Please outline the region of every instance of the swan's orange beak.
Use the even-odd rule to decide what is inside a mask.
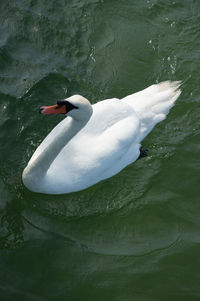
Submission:
[[[40,109],[40,113],[43,114],[47,115],[52,114],[66,114],[66,107],[65,105],[61,105],[55,104],[57,105],[49,106],[42,106]]]

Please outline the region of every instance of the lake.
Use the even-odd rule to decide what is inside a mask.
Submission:
[[[200,299],[200,153],[200,90],[199,86],[200,70],[200,2],[196,0],[63,0],[42,1],[20,0],[0,1],[0,194],[0,301],[18,300],[23,301],[77,301],[81,300],[94,301],[193,301]],[[42,116],[38,112],[40,106],[54,104],[58,100],[78,93],[88,98],[93,104],[101,100],[114,97],[121,98],[164,80],[182,80],[182,94],[166,119],[155,127],[143,142],[143,146],[149,149],[149,155],[128,166],[118,174],[83,191],[62,195],[47,195],[30,192],[24,186],[21,179],[22,172],[34,151],[48,133],[64,117],[56,116]]]

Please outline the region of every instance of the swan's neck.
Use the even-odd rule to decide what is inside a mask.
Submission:
[[[63,148],[85,125],[88,122],[89,118],[85,120],[78,120],[72,119],[68,122],[66,127],[61,130],[54,138],[52,142],[43,150],[35,160],[28,164],[23,173],[23,181],[26,187],[35,192],[40,191],[40,186],[45,184],[44,183],[45,176],[50,166],[54,160]]]

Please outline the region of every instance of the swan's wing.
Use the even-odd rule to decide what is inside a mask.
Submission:
[[[153,85],[143,90],[128,96],[127,96],[121,100],[126,103],[132,107],[135,111],[139,117],[141,122],[141,139],[143,139],[152,129],[155,125],[165,119],[170,110],[173,106],[178,98],[181,92],[179,88],[181,82],[175,81],[176,82],[166,81],[161,83]]]
[[[118,172],[128,164],[136,160],[139,154],[139,142],[137,134],[138,134],[140,125],[138,117],[130,106],[119,100],[112,99],[97,103],[93,107],[93,116],[85,127],[63,148],[50,167],[47,174],[48,181],[53,181],[54,185],[58,184],[61,189],[62,184],[64,190],[68,184],[70,191],[82,189],[89,186]]]

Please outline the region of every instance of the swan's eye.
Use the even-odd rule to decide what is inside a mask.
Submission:
[[[58,100],[60,101],[57,101],[57,105],[61,106],[62,105],[66,105],[67,102],[62,100]]]
[[[66,113],[67,113],[72,110],[74,109],[78,109],[79,108],[68,101],[66,100],[60,100],[58,101],[57,102],[58,107],[65,105],[66,107]]]

